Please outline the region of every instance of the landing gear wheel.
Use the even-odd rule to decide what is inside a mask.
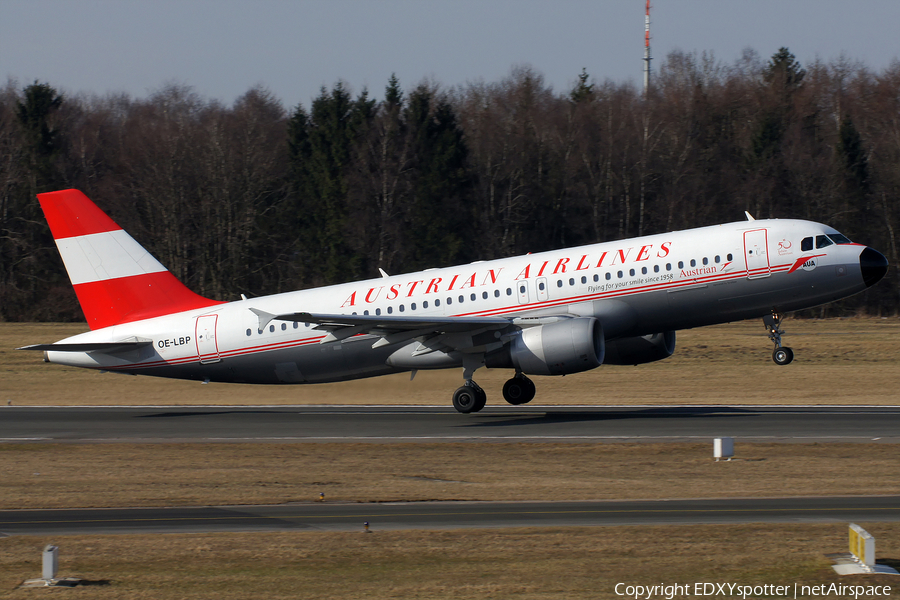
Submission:
[[[460,413],[467,414],[480,411],[486,405],[486,394],[481,388],[476,385],[463,385],[454,392],[452,401],[455,409]]]
[[[786,365],[792,362],[794,357],[792,349],[787,347],[780,347],[775,349],[772,356],[774,362],[779,365]]]
[[[773,361],[777,364],[783,366],[791,363],[794,357],[792,349],[787,347],[782,346],[781,336],[785,333],[781,328],[782,315],[774,311],[773,313],[764,317],[763,320],[768,332],[768,336],[775,346],[772,356]]]
[[[534,398],[536,390],[533,382],[523,375],[519,374],[505,382],[502,391],[504,399],[511,405],[522,405],[528,403]]]

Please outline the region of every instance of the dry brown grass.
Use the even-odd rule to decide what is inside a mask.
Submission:
[[[388,598],[457,599],[513,598],[527,600],[583,598],[590,599],[621,598],[614,593],[616,583],[655,585],[660,583],[729,582],[745,585],[789,585],[799,584],[890,585],[896,598],[899,578],[886,576],[837,577],[822,553],[844,551],[847,543],[846,524],[782,524],[778,525],[672,526],[385,532],[363,533],[273,533],[115,536],[26,537],[0,539],[0,595],[9,598],[33,598],[54,593],[47,590],[13,590],[23,579],[40,576],[40,550],[46,542],[60,545],[60,576],[80,576],[96,585],[55,592],[76,598],[224,599],[384,599]],[[900,523],[863,524],[877,538],[879,555],[900,564]]]
[[[771,347],[760,321],[742,322],[679,332],[676,354],[665,361],[634,367],[603,366],[590,372],[559,378],[535,377],[539,392],[534,405],[679,404],[898,404],[896,392],[900,385],[900,320],[895,319],[787,320],[785,343],[795,349],[797,358],[790,367],[775,366],[770,359]],[[263,404],[424,404],[449,405],[451,392],[462,382],[460,370],[420,372],[411,383],[407,374],[332,384],[281,386],[259,386],[212,384],[106,374],[42,363],[40,353],[16,352],[12,348],[32,343],[51,342],[85,330],[84,324],[0,324],[0,405],[11,399],[15,405],[93,405],[116,404],[142,405]],[[476,379],[488,391],[490,403],[502,403],[499,391],[509,372],[480,370]]]
[[[565,500],[873,494],[900,494],[900,481],[897,477],[897,446],[882,444],[737,444],[737,461],[716,463],[712,458],[712,444],[627,444],[232,444],[0,445],[0,508],[36,508],[193,505],[268,504],[314,500],[323,491],[328,501],[364,502],[402,500]]]

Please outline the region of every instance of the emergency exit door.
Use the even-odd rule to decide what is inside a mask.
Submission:
[[[770,267],[767,249],[767,230],[763,229],[744,232],[744,238],[745,260],[749,279],[762,278],[770,276]]]
[[[217,315],[206,315],[198,317],[196,322],[195,337],[199,359],[201,364],[214,363],[220,361],[216,338],[216,333]]]

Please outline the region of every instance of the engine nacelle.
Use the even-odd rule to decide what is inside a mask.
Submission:
[[[599,367],[604,361],[604,338],[601,324],[594,317],[566,319],[552,323],[524,328],[502,351],[486,356],[486,366],[491,367],[512,367],[526,374],[535,375],[562,375],[580,372]]]
[[[634,365],[652,362],[667,358],[674,353],[676,342],[676,336],[674,330],[655,334],[618,339],[606,343],[604,364],[621,365]]]

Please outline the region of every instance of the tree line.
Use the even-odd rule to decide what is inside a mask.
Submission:
[[[877,73],[845,58],[802,66],[784,47],[766,61],[750,50],[730,65],[706,53],[670,53],[646,94],[629,83],[594,80],[583,70],[570,90],[555,92],[533,68],[517,67],[499,82],[473,82],[449,90],[427,81],[407,90],[392,76],[380,102],[339,82],[310,102],[288,110],[266,88],[253,87],[229,106],[197,95],[186,85],[169,85],[143,99],[122,94],[67,96],[43,81],[20,87],[10,80],[0,91],[0,320],[79,320],[81,314],[34,194],[69,187],[80,188],[194,291],[223,301],[377,276],[379,267],[390,274],[744,219],[744,210],[759,218],[803,218],[831,224],[853,240],[873,246],[898,265],[896,230],[900,223],[900,62]],[[814,313],[896,315],[900,282],[893,268],[884,282],[865,293]]]

